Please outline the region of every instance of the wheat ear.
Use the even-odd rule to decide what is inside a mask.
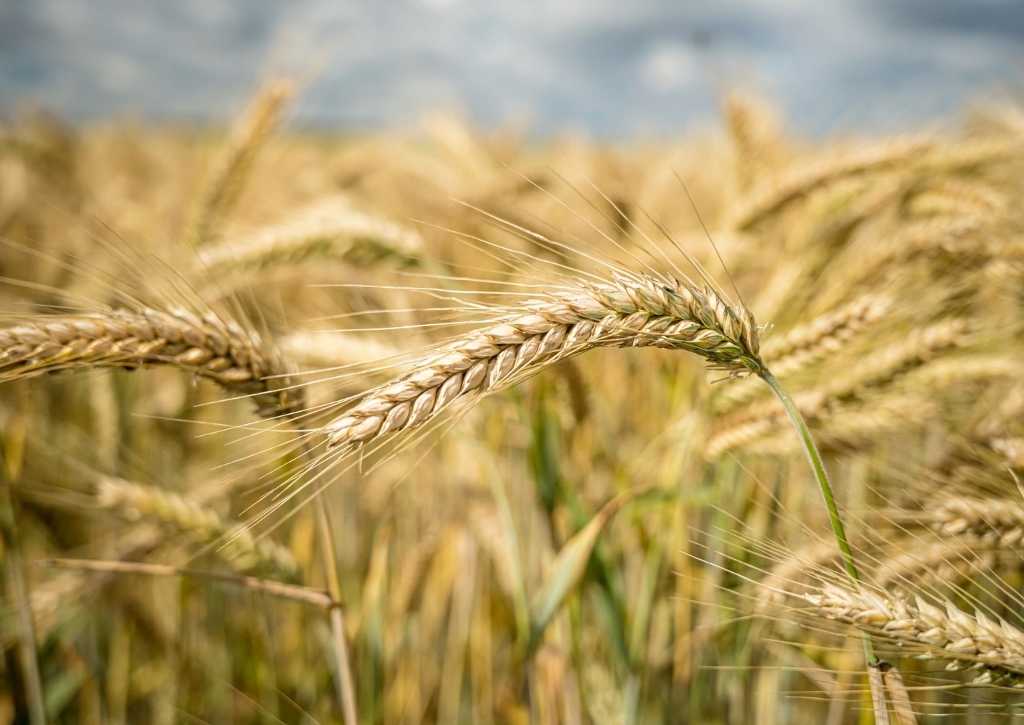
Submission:
[[[972,684],[1001,684],[1024,689],[1024,632],[1001,619],[997,622],[978,610],[973,617],[948,601],[943,602],[945,610],[927,602],[920,597],[888,596],[866,591],[855,592],[834,584],[826,584],[818,593],[801,595],[803,599],[812,605],[814,613],[825,618],[847,623],[897,644],[918,645],[923,651],[920,656],[948,662],[947,669],[956,670],[975,668],[985,670]]]
[[[175,493],[154,487],[113,478],[105,477],[98,482],[96,500],[100,507],[117,513],[130,521],[151,520],[167,525],[186,535],[197,544],[204,545],[223,543],[223,557],[235,568],[242,572],[270,568],[296,580],[302,569],[289,550],[266,538],[255,540],[249,527],[241,523],[225,521],[212,509]]]
[[[326,259],[338,259],[359,266],[365,266],[382,259],[393,259],[403,265],[413,264],[422,252],[423,241],[416,232],[402,227],[381,216],[361,211],[344,197],[332,197],[317,202],[298,212],[289,220],[260,230],[249,236],[211,245],[199,250],[200,260],[209,275],[216,279],[233,272],[250,272],[255,274],[279,267]]]
[[[165,312],[147,308],[137,312],[114,310],[94,314],[40,317],[18,325],[0,329],[0,382],[81,367],[131,367],[143,365],[171,365],[210,379],[231,391],[252,397],[263,416],[299,410],[302,404],[302,390],[294,385],[276,354],[264,346],[259,337],[211,313],[198,316],[181,308]]]
[[[231,210],[243,189],[246,178],[259,152],[279,121],[283,111],[297,89],[292,81],[281,79],[272,79],[265,83],[232,129],[226,145],[208,178],[200,203],[200,212],[196,225],[196,233],[199,241],[206,241],[215,236],[220,219]]]
[[[836,179],[895,167],[932,149],[935,143],[928,139],[896,138],[862,147],[852,147],[845,150],[832,149],[826,154],[797,161],[775,176],[758,185],[742,198],[733,212],[733,228],[741,230],[748,229],[787,204]]]
[[[993,498],[950,498],[938,504],[930,513],[936,527],[940,532],[953,536],[975,536],[984,541],[997,541],[1010,546],[1016,546],[1024,537],[1024,507],[1021,502],[1015,499]]]
[[[390,433],[410,429],[428,422],[457,399],[471,393],[484,394],[501,389],[557,361],[600,346],[647,346],[687,350],[703,356],[716,368],[738,375],[760,372],[764,368],[758,355],[759,331],[751,315],[744,309],[735,312],[715,291],[685,282],[665,283],[644,275],[597,284],[581,283],[577,289],[552,292],[547,299],[528,302],[520,312],[504,317],[496,324],[472,332],[443,347],[404,376],[367,394],[360,402],[324,427],[331,448],[352,450]]]

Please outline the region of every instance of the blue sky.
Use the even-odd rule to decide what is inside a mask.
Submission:
[[[576,128],[599,138],[627,138],[645,134],[675,135],[695,123],[715,120],[722,90],[741,87],[770,99],[784,111],[792,127],[804,133],[896,129],[963,108],[969,100],[1014,99],[1024,85],[1024,4],[1016,0],[719,0],[701,3],[663,0],[387,0],[356,2],[318,0],[0,0],[0,114],[8,116],[32,102],[73,120],[131,115],[154,118],[221,119],[232,116],[267,73],[286,72],[311,78],[292,123],[364,129],[414,126],[429,110],[460,110],[484,126],[524,120],[540,135]]]

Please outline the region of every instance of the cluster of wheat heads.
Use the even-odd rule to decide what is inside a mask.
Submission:
[[[883,658],[899,667],[916,716],[958,721],[1017,712],[1013,650],[1020,621],[1022,498],[1013,478],[1024,464],[1024,383],[1020,371],[1020,187],[1024,120],[1015,110],[977,112],[956,134],[799,145],[758,104],[736,97],[725,107],[729,133],[616,149],[571,139],[536,148],[514,131],[483,135],[450,118],[429,119],[422,137],[342,139],[274,131],[292,88],[271,83],[225,137],[115,125],[75,131],[37,117],[4,128],[0,144],[0,292],[4,313],[0,365],[3,471],[15,521],[4,542],[3,686],[0,713],[30,713],[23,614],[29,613],[43,710],[50,720],[87,721],[341,721],[350,702],[365,722],[855,722],[871,707],[858,631],[868,631]],[[794,395],[830,470],[865,586],[850,585],[797,437],[757,373],[764,362]],[[722,258],[709,246],[676,175],[684,180]],[[699,269],[708,269],[720,285],[705,290]],[[298,505],[319,491],[322,507]]]

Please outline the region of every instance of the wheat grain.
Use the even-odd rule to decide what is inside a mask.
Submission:
[[[737,165],[737,176],[741,188],[745,188],[755,181],[768,169],[777,165],[782,155],[783,144],[780,124],[775,114],[764,104],[750,97],[733,92],[726,99],[724,111],[732,143],[735,150]]]
[[[746,309],[735,313],[718,294],[708,288],[700,289],[688,283],[664,284],[650,277],[618,278],[614,284],[583,284],[576,290],[552,293],[549,299],[525,303],[526,310],[502,319],[498,324],[469,333],[414,367],[413,372],[369,393],[357,405],[324,427],[331,447],[352,450],[384,435],[421,426],[463,395],[494,392],[555,362],[599,346],[651,346],[692,351],[706,358],[715,367],[736,375],[763,370],[758,353],[758,328]]]
[[[281,339],[280,346],[282,353],[292,360],[299,362],[308,368],[338,368],[361,365],[374,364],[396,360],[404,354],[401,349],[364,333],[336,331],[306,331],[293,333]]]
[[[165,312],[147,308],[138,312],[115,310],[85,315],[37,317],[18,325],[0,329],[0,381],[92,366],[129,368],[141,365],[171,365],[210,379],[227,389],[253,398],[263,416],[301,409],[303,392],[294,383],[276,354],[265,347],[259,337],[211,313],[198,316],[181,308]]]

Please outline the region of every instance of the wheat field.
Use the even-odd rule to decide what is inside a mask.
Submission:
[[[331,136],[288,126],[294,83],[270,80],[226,130],[113,122],[77,127],[31,113],[0,129],[0,412],[2,566],[0,723],[739,723],[1002,722],[1024,711],[1024,260],[1024,110],[978,107],[916,135],[800,140],[763,101],[737,94],[724,100],[722,127],[693,130],[677,139],[614,144],[569,135],[538,142],[523,128],[477,129],[451,116],[432,116],[415,132]],[[761,375],[768,367],[791,393],[825,461],[861,580],[850,580],[799,436]],[[867,667],[864,634],[882,661]]]

